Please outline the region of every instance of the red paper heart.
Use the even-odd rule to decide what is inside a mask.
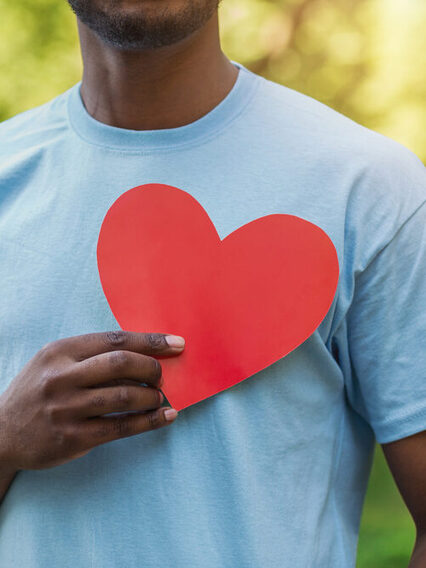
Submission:
[[[153,183],[136,187],[125,192],[111,206],[102,222],[97,249],[98,266],[103,289],[112,311],[122,329],[129,331],[170,333],[183,336],[186,341],[185,350],[178,356],[162,359],[165,395],[172,406],[179,410],[224,390],[260,371],[286,355],[309,337],[323,320],[332,302],[337,286],[339,271],[337,254],[332,242],[325,232],[317,226],[299,217],[283,214],[272,214],[252,221],[236,230],[221,241],[207,213],[197,201],[185,191],[166,185]]]

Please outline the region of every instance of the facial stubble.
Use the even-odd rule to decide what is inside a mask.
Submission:
[[[212,16],[217,9],[221,0],[186,0],[178,10],[172,10],[170,6],[171,0],[158,0],[158,9],[152,10],[152,2],[149,2],[150,6],[145,5],[143,0],[139,3],[135,2],[134,9],[128,11],[120,0],[67,0],[71,8],[79,20],[100,37],[103,42],[120,49],[133,50],[147,50],[174,44],[182,40],[202,27]]]

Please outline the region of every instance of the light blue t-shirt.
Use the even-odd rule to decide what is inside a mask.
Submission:
[[[3,392],[23,366],[45,343],[64,337],[119,328],[101,288],[96,261],[96,246],[101,222],[112,203],[126,190],[147,183],[164,183],[187,191],[206,209],[221,238],[258,217],[279,213],[295,215],[322,227],[337,249],[340,271],[338,287],[328,314],[313,334],[293,352],[241,383],[184,410],[170,427],[100,445],[83,457],[50,469],[19,471],[0,508],[0,566],[26,568],[154,568],[171,565],[181,568],[354,568],[359,524],[375,439],[383,444],[426,429],[426,177],[423,163],[405,147],[358,124],[309,97],[258,76],[234,61],[240,72],[231,91],[212,111],[188,125],[165,130],[135,131],[108,126],[92,118],[83,106],[78,84],[46,104],[18,115],[0,125],[0,388]]]

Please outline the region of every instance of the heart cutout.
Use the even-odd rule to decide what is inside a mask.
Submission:
[[[161,358],[164,380],[164,393],[171,405],[180,410],[226,389],[264,369],[296,348],[312,334],[324,318],[333,300],[339,276],[338,257],[333,243],[324,231],[313,223],[293,215],[273,214],[256,219],[239,228],[221,240],[206,211],[191,195],[180,189],[163,184],[151,183],[132,188],[121,195],[110,207],[102,223],[97,246],[97,259],[101,283],[109,305],[120,327],[128,331],[169,333],[183,336],[186,341],[184,353],[170,358]]]

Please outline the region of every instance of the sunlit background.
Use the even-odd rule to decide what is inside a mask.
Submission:
[[[251,70],[272,80],[312,96],[357,121],[402,143],[426,162],[426,0],[222,0],[219,13],[223,48],[228,57],[242,63]],[[65,0],[0,0],[0,121],[47,101],[69,88],[80,79],[82,70],[75,20]],[[414,539],[414,527],[388,472],[380,449],[378,449],[367,496],[361,528],[357,568],[402,568],[407,566]]]

